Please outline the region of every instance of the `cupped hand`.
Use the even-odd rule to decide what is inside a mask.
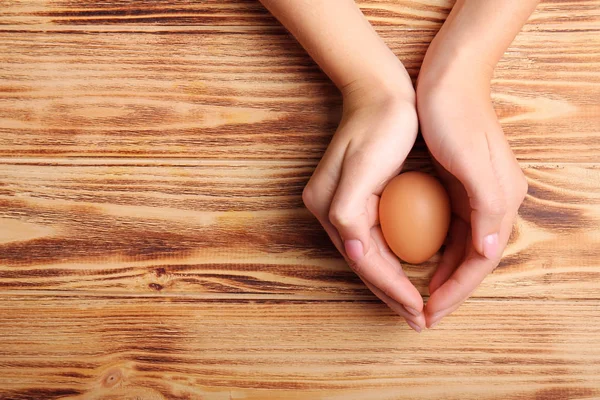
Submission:
[[[422,297],[406,276],[397,257],[392,253],[383,239],[378,219],[378,207],[380,194],[388,181],[399,173],[405,160],[415,141],[418,127],[414,90],[405,70],[402,76],[406,81],[397,92],[388,94],[385,89],[380,91],[374,86],[357,83],[344,89],[344,110],[341,122],[327,150],[303,192],[304,203],[320,222],[337,248],[349,264],[375,295],[385,302],[390,308],[403,317],[412,328],[419,332],[425,325]]]
[[[451,66],[428,53],[419,78],[417,90],[417,104],[422,133],[440,177],[450,196],[453,214],[445,250],[429,285],[430,297],[425,308],[427,326],[431,327],[460,306],[472,293],[488,274],[496,268],[507,245],[518,210],[527,192],[527,182],[505,138],[491,102],[490,91],[491,69],[483,65],[467,64]]]

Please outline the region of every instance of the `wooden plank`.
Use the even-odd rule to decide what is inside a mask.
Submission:
[[[208,26],[273,26],[277,23],[260,4],[257,0],[207,0],[196,2],[185,0],[145,0],[133,2],[118,0],[91,0],[84,2],[69,0],[40,1],[32,0],[8,1],[0,11],[0,25],[12,25],[24,28],[33,25],[56,25],[67,26],[90,25],[155,25],[170,26],[185,25]],[[359,0],[357,3],[374,26],[431,29],[439,29],[455,1],[449,0]],[[575,30],[596,27],[600,18],[600,0],[553,0],[542,2],[532,17],[530,24],[524,29],[534,29],[563,30],[567,21],[569,29]]]
[[[0,33],[0,156],[177,157],[283,159],[318,159],[323,152],[340,117],[341,101],[338,92],[294,40],[280,28],[263,31],[169,32],[159,34],[122,32],[100,33]],[[600,149],[600,106],[596,100],[600,94],[600,34],[600,29],[576,34],[532,32],[520,35],[499,65],[494,83],[494,99],[508,137],[518,158],[523,161],[578,162],[597,162]],[[433,31],[407,31],[381,33],[415,78]]]
[[[274,294],[306,298],[359,298],[369,292],[340,258],[317,222],[303,207],[300,194],[315,165],[306,162],[176,161],[171,166],[160,160],[4,160],[0,165],[0,290],[32,290],[77,291],[101,293],[111,292],[213,295],[217,293],[258,295]],[[599,165],[581,166],[567,164],[556,166],[534,165],[524,166],[531,187],[502,266],[484,282],[475,295],[480,297],[577,298],[600,298],[597,283],[600,279],[600,170]],[[422,266],[406,266],[407,272],[424,295],[435,264],[434,259]],[[418,160],[410,164],[411,169],[421,165]]]
[[[0,355],[0,397],[4,399],[67,399],[71,400],[140,398],[149,399],[269,399],[273,398],[392,399],[434,398],[455,399],[590,399],[600,397],[600,327],[594,321],[600,320],[600,307],[597,301],[570,302],[538,301],[470,301],[437,328],[417,335],[383,305],[376,302],[304,302],[248,301],[213,302],[182,298],[146,298],[30,297],[11,294],[0,299]]]

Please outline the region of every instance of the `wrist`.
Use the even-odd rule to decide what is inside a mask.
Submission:
[[[416,99],[415,90],[410,77],[400,62],[398,61],[399,66],[387,70],[386,73],[380,73],[368,76],[363,76],[340,88],[343,98],[345,112],[360,108],[398,103],[415,105]]]
[[[494,65],[483,58],[476,55],[474,49],[467,44],[461,43],[454,43],[441,36],[432,42],[427,52],[421,68],[417,83],[417,92],[429,91],[436,88],[447,88],[456,87],[465,90],[473,90],[484,93],[489,93],[491,81],[494,69]]]

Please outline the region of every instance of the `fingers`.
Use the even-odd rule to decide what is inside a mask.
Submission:
[[[328,149],[303,192],[303,200],[308,209],[317,217],[340,252],[347,260],[351,268],[365,281],[375,288],[382,299],[390,303],[394,300],[396,310],[414,309],[416,315],[421,313],[422,325],[424,327],[423,304],[421,295],[404,274],[398,259],[387,252],[378,227],[373,229],[378,223],[378,195],[387,181],[399,172],[401,163],[412,146],[411,136],[398,134],[396,121],[382,122],[378,128],[372,126],[362,127],[360,123],[349,120],[341,124]],[[353,147],[348,133],[358,128],[369,128],[369,135],[366,140],[372,139],[369,145],[362,143]],[[376,134],[384,128],[385,134],[378,138]]]
[[[495,267],[495,263],[473,250],[472,255],[462,263],[443,285],[438,288],[431,296],[428,302],[426,311],[427,317],[427,326],[430,327],[455,310],[464,302],[483,280]]]
[[[423,304],[421,295],[408,279],[402,270],[399,260],[390,253],[379,251],[387,248],[379,227],[374,227],[377,223],[378,196],[371,195],[361,207],[365,209],[367,232],[366,239],[369,244],[369,251],[360,257],[359,261],[353,261],[349,255],[347,249],[337,228],[330,222],[327,210],[328,206],[326,193],[329,191],[315,192],[307,186],[310,190],[305,190],[303,198],[307,206],[320,222],[341,254],[345,256],[350,266],[363,280],[368,281],[388,297],[401,304],[421,312],[423,308]],[[316,177],[317,182],[324,178]],[[371,234],[375,235],[376,240],[371,238]]]
[[[443,284],[432,293],[426,307],[427,326],[430,327],[455,310],[467,299],[488,274],[492,272],[499,262],[499,259],[495,260],[491,260],[483,256],[476,251],[472,245],[470,234],[466,235],[466,250],[465,259],[461,264]],[[508,241],[513,224],[516,217],[516,211],[510,215],[506,216],[502,223],[500,231],[500,241],[501,249],[505,247]]]
[[[331,142],[308,183],[305,187],[302,194],[302,199],[306,207],[319,221],[340,253],[345,256],[345,252],[343,243],[339,234],[335,228],[329,221],[328,216],[330,205],[339,181],[346,143],[340,143],[339,137],[334,136]]]
[[[418,305],[418,309],[413,308],[409,308],[386,294],[368,281],[368,277],[357,273],[361,279],[374,294],[384,302],[395,312],[406,319],[410,327],[419,333],[425,326],[425,317],[422,311],[423,305],[422,298],[418,292],[410,282],[402,269],[399,261],[391,251],[385,242],[379,227],[373,227],[371,230],[373,238],[372,245],[380,254],[382,258],[387,265],[383,267],[392,275],[400,274],[400,279],[409,284],[416,292],[410,290],[406,293],[413,296],[413,301],[409,303]],[[327,221],[321,223],[338,249],[343,254],[342,248],[343,244],[341,239],[335,228],[332,224]],[[352,269],[364,270],[364,268],[369,268],[367,258],[360,262],[367,265]],[[371,202],[373,208],[376,204]],[[349,264],[353,263],[349,259]],[[396,298],[402,298],[400,295]]]
[[[329,210],[329,219],[336,228],[345,242],[345,246],[348,254],[356,262],[369,251],[369,222],[374,219],[365,205],[372,194],[380,194],[386,183],[400,172],[402,165],[414,143],[417,131],[417,122],[416,115],[410,107],[399,109],[396,113],[398,117],[391,120],[375,120],[368,126],[358,126],[368,134],[367,138],[362,140],[350,140],[346,150],[338,185]],[[348,124],[348,130],[358,128]]]
[[[321,222],[328,220],[327,215],[340,178],[343,159],[346,146],[335,134],[332,140],[321,160],[317,166],[311,178],[303,191],[302,196],[303,201],[308,210]]]
[[[423,308],[423,303],[421,295],[410,281],[402,270],[399,260],[394,257],[386,257],[380,252],[379,247],[372,237],[369,251],[358,261],[349,260],[350,266],[360,277],[369,282],[390,298],[408,308],[421,312]],[[373,227],[371,231],[373,232],[373,236],[377,237],[381,236],[379,227]]]
[[[464,245],[458,245],[451,240],[448,246],[438,269],[432,278],[430,285],[430,292],[431,296],[426,306],[427,326],[430,327],[455,310],[465,301],[488,274],[492,272],[499,262],[503,251],[507,244],[519,207],[527,192],[527,183],[506,141],[502,138],[492,144],[499,155],[496,161],[497,168],[503,172],[500,187],[503,191],[509,211],[505,213],[500,226],[497,241],[497,253],[493,259],[483,255],[476,249],[475,245],[478,241],[472,238],[480,233],[482,225],[470,227],[465,223],[467,233],[453,225],[451,238],[458,234],[465,238]],[[474,211],[471,215],[471,223],[475,224],[479,217]],[[453,201],[461,202],[460,193],[456,192]],[[463,247],[463,256],[461,261],[459,247]],[[469,214],[463,212],[463,219]],[[473,196],[468,201],[473,202]]]
[[[338,231],[328,218],[329,210],[329,205],[333,196],[333,189],[328,190],[328,185],[333,186],[337,184],[330,176],[324,179],[315,173],[306,187],[303,193],[303,199],[304,203],[311,213],[317,218],[328,234],[336,247],[341,254],[346,256],[346,252],[344,248],[344,244]],[[379,217],[378,213],[379,203],[379,196],[371,195],[366,202],[366,212],[368,216],[368,224],[369,228],[379,224]]]
[[[345,249],[349,258],[354,261],[359,261],[370,249],[370,222],[377,218],[371,214],[372,210],[366,207],[368,201],[378,189],[377,185],[381,185],[381,178],[377,176],[377,167],[369,154],[359,152],[346,158],[342,169],[339,183],[331,204],[328,216],[330,221],[337,229],[345,244]]]
[[[471,216],[471,221],[473,233],[473,244],[478,252],[490,260],[495,260],[499,258],[503,249],[500,243],[499,235],[500,225],[506,211],[504,200],[480,200],[475,201],[475,204],[482,204],[480,205],[473,205],[473,210]]]
[[[420,333],[425,326],[426,323],[425,318],[423,313],[419,313],[418,315],[414,315],[413,311],[408,311],[404,306],[392,299],[376,287],[369,283],[368,281],[364,280],[365,285],[380,299],[391,309],[400,316],[404,317],[410,327],[417,332]]]
[[[437,268],[430,281],[429,288],[430,295],[434,293],[440,286],[446,282],[464,258],[465,254],[465,249],[469,227],[465,221],[455,216],[452,221],[449,232],[448,239],[444,252]]]
[[[460,302],[451,307],[451,308],[440,311],[432,315],[427,315],[426,320],[426,327],[430,329],[435,327],[444,317],[449,315],[451,314],[459,308],[462,304],[462,302]]]
[[[497,260],[502,250],[499,237],[502,222],[507,212],[507,201],[504,190],[500,183],[490,148],[497,143],[492,132],[476,135],[472,140],[477,142],[473,152],[466,157],[458,157],[454,173],[466,189],[472,211],[470,216],[473,235],[473,244],[478,253],[491,260]]]
[[[408,325],[419,334],[425,326],[425,317],[422,311],[416,309],[408,308],[394,300],[377,288],[365,280],[363,280],[373,293],[389,306],[394,311],[401,316],[404,317]],[[376,227],[371,229],[373,239],[376,244],[379,251],[383,258],[387,260],[392,265],[396,265],[398,272],[408,279],[406,274],[401,267],[399,260],[391,250],[385,241],[380,227]],[[422,298],[417,299],[422,305]]]

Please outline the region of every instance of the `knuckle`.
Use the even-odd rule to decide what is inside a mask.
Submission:
[[[319,210],[319,203],[316,192],[313,186],[309,183],[304,187],[302,194],[302,199],[304,204],[309,211],[315,215],[317,215]]]
[[[305,206],[309,209],[312,207],[314,200],[314,195],[313,190],[310,184],[307,184],[304,188],[302,194],[302,200]]]
[[[329,220],[334,226],[339,227],[345,227],[350,225],[352,217],[351,216],[350,210],[345,207],[343,207],[338,204],[334,204],[331,208],[328,215]]]

